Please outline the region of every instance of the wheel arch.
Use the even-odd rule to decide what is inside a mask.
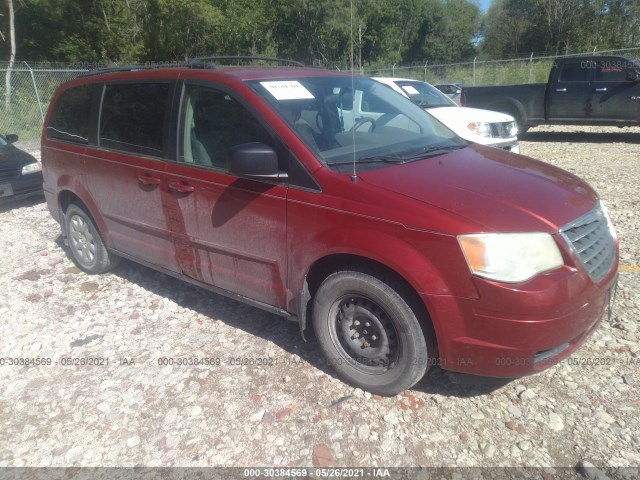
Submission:
[[[310,266],[304,278],[304,290],[306,298],[306,306],[303,301],[299,306],[304,306],[304,313],[299,316],[301,323],[300,327],[303,332],[306,328],[306,319],[312,318],[313,308],[313,299],[322,282],[331,274],[343,270],[355,270],[375,276],[386,283],[399,285],[410,297],[405,299],[414,310],[420,322],[425,338],[432,335],[437,345],[437,335],[428,306],[423,300],[415,286],[397,271],[384,263],[366,256],[350,253],[332,253],[319,258]]]

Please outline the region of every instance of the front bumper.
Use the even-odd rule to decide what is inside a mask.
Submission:
[[[24,175],[20,175],[14,178],[0,181],[0,203],[9,202],[43,194],[43,177],[42,172],[35,172]]]
[[[533,374],[551,367],[572,354],[585,342],[598,326],[609,302],[611,290],[617,277],[617,268],[613,268],[596,286],[585,273],[567,266],[556,271],[541,275],[524,285],[504,285],[478,278],[474,278],[479,294],[478,299],[464,299],[447,296],[423,296],[425,303],[431,306],[432,318],[437,333],[441,367],[448,370],[484,376],[512,378]]]

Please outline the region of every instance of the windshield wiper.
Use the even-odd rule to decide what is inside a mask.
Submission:
[[[356,159],[355,163],[358,164],[376,163],[380,163],[401,164],[406,162],[405,157],[391,156],[379,155],[377,156],[361,157]],[[352,159],[347,161],[341,161],[327,162],[327,165],[331,166],[353,164],[354,162]]]
[[[411,154],[405,155],[401,157],[403,161],[400,163],[407,163],[438,155],[443,154],[450,151],[461,149],[466,147],[468,145],[452,144],[438,144],[418,151]]]
[[[385,163],[394,164],[403,164],[408,163],[455,150],[464,148],[468,145],[450,144],[439,144],[418,151],[410,154],[401,156],[395,155],[379,155],[359,158],[354,162],[358,164]],[[327,166],[344,165],[350,165],[354,163],[353,159],[352,160],[342,161],[327,162]]]

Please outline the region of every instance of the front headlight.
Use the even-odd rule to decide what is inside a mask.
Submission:
[[[487,137],[492,137],[491,124],[487,122],[473,122],[468,124],[467,128],[474,132],[476,134],[480,136]]]
[[[35,162],[23,166],[22,171],[22,175],[38,172],[42,170],[41,163],[39,162]]]
[[[514,122],[511,122],[506,125],[506,131],[509,137],[516,137],[518,132],[517,124],[514,120]]]
[[[496,233],[492,234],[471,234],[458,236],[459,242],[472,273],[485,278],[502,282],[511,283],[521,282],[529,279],[540,273],[560,267],[564,264],[561,254],[552,236],[546,233]]]

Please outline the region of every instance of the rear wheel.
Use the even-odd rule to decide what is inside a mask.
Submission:
[[[87,273],[92,274],[96,274],[104,272],[114,268],[120,262],[120,257],[113,254],[108,251],[96,226],[91,216],[81,206],[71,203],[67,209],[65,215],[66,225],[65,227],[72,258],[78,267]]]
[[[324,280],[315,296],[313,321],[315,333],[328,362],[345,382],[373,393],[384,395],[394,395],[412,386],[423,377],[429,366],[429,356],[435,353],[426,345],[434,345],[433,339],[427,342],[416,313],[408,304],[405,288],[392,282],[386,283],[378,276],[358,271],[341,271],[331,275]]]

